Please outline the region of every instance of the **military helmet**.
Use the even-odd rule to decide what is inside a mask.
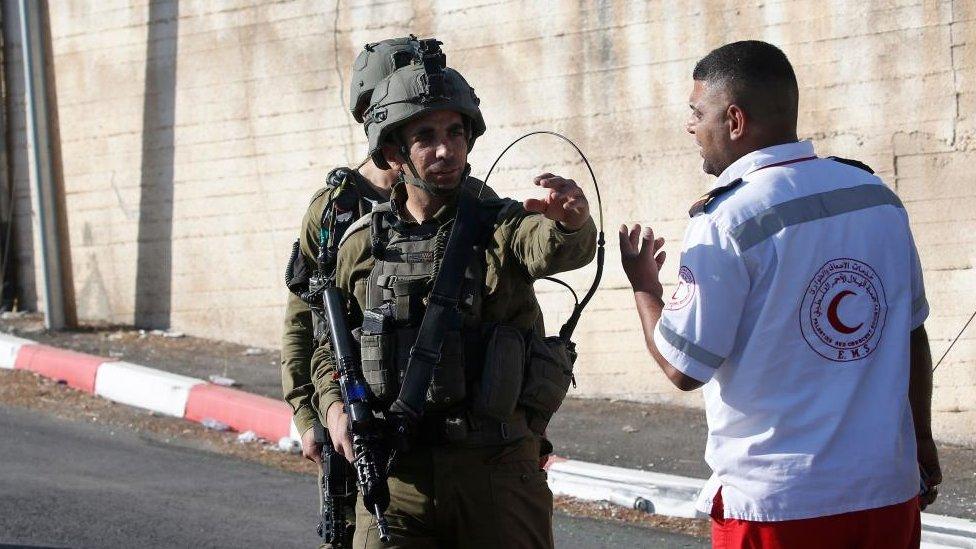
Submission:
[[[432,42],[438,45],[442,43],[434,39],[421,40],[412,34],[405,37],[394,38],[366,44],[354,61],[350,80],[349,109],[358,123],[363,123],[363,114],[367,107],[373,90],[378,83],[397,69],[420,60],[421,48]]]
[[[382,153],[382,145],[393,136],[393,132],[403,125],[428,112],[448,110],[457,112],[467,119],[470,129],[468,148],[470,152],[476,139],[484,133],[486,128],[479,106],[480,102],[473,89],[458,72],[441,64],[427,62],[406,66],[397,70],[377,85],[372,95],[369,107],[365,115],[365,129],[369,143],[369,153],[377,166],[382,169],[390,169]]]

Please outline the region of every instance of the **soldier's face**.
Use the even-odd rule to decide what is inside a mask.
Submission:
[[[460,113],[450,111],[435,111],[405,125],[401,132],[401,136],[409,151],[410,158],[420,177],[428,183],[439,188],[451,189],[460,185],[460,177],[466,165],[468,146],[467,132]],[[403,169],[397,158],[391,163],[394,168]]]
[[[727,91],[723,87],[696,80],[689,101],[691,113],[685,129],[694,137],[703,161],[702,171],[718,177],[732,162],[732,142],[728,117],[730,103]]]

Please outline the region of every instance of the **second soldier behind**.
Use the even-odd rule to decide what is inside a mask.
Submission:
[[[477,96],[462,76],[441,61],[403,66],[375,87],[365,121],[373,163],[394,170],[398,180],[390,200],[349,228],[338,252],[335,283],[347,301],[348,321],[360,342],[363,373],[371,391],[375,409],[404,430],[389,478],[391,501],[386,516],[393,541],[380,543],[373,516],[358,503],[354,547],[552,547],[552,496],[539,463],[541,435],[563,398],[571,378],[572,352],[544,337],[541,310],[532,290],[534,279],[586,266],[595,255],[596,231],[585,195],[574,181],[546,173],[534,179],[543,196],[520,203],[506,199],[479,199],[461,185],[470,172],[466,155],[485,128]],[[334,447],[351,461],[354,457],[329,344],[323,344],[312,357],[312,374],[321,411],[325,414]],[[423,322],[432,309],[443,319],[435,324]]]

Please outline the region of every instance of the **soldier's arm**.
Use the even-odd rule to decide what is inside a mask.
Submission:
[[[596,228],[592,219],[588,219],[583,227],[575,231],[566,231],[555,222],[536,214],[526,216],[518,226],[513,239],[513,249],[531,276],[537,278],[580,268],[588,264],[593,260],[596,250]]]
[[[312,401],[315,390],[311,376],[311,361],[315,347],[313,331],[312,313],[308,305],[289,291],[281,347],[281,373],[283,396],[292,409],[297,430],[302,435],[312,427],[316,419],[316,413]],[[302,228],[299,238],[301,256],[309,270],[314,268],[318,248],[317,244],[322,212],[327,201],[327,194],[321,191],[316,194],[303,217]]]
[[[545,193],[540,197],[527,199],[523,203],[523,210],[514,214],[515,221],[508,247],[533,279],[582,267],[593,259],[596,249],[596,228],[589,211],[589,204],[583,191],[574,181],[546,172],[536,177],[533,182]]]
[[[325,341],[315,349],[312,358],[312,381],[315,392],[315,404],[320,413],[323,424],[326,412],[333,403],[341,402],[341,394],[338,382],[334,379],[335,369],[335,362],[330,341]]]
[[[313,353],[313,342],[311,313],[308,306],[296,296],[289,291],[281,347],[281,376],[284,399],[292,408],[296,427],[301,435],[313,426],[316,416],[311,400],[314,390],[310,374],[310,363]]]
[[[596,249],[596,227],[591,217],[580,229],[573,231],[565,230],[554,221],[536,213],[528,212],[520,205],[513,204],[509,206],[510,213],[505,216],[501,230],[509,232],[507,247],[531,278],[538,278],[583,267],[593,260]]]

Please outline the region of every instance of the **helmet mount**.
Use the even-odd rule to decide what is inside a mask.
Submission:
[[[349,110],[357,122],[363,123],[365,112],[370,103],[370,97],[377,84],[396,70],[409,65],[420,63],[439,63],[442,67],[446,65],[446,57],[439,47],[443,43],[434,38],[418,39],[414,34],[403,37],[395,38],[365,44],[363,49],[354,61],[350,77]]]
[[[402,148],[397,132],[404,125],[430,113],[438,111],[454,111],[461,115],[465,125],[469,152],[477,139],[485,132],[485,124],[479,107],[480,101],[465,79],[454,69],[443,66],[444,59],[438,50],[423,57],[422,61],[399,69],[377,85],[372,95],[369,108],[365,112],[364,126],[369,142],[369,153],[377,167],[384,169],[390,168],[383,155],[381,147],[385,144],[394,144],[399,152]]]

